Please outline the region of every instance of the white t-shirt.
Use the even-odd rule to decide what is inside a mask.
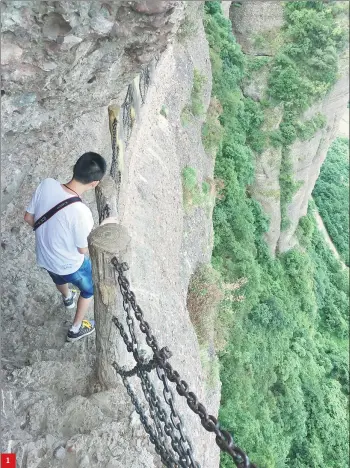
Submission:
[[[87,238],[91,231],[94,223],[91,211],[83,202],[76,202],[60,210],[35,231],[36,241],[36,253],[38,265],[50,271],[59,275],[67,275],[76,272],[81,266],[84,260],[84,255],[78,252],[77,248],[84,248],[88,246]],[[36,190],[30,203],[26,211],[34,215],[35,222],[48,211],[62,201],[76,195],[71,195],[64,190],[59,182],[51,178],[42,181]]]

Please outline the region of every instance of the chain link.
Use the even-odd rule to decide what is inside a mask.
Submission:
[[[150,82],[151,76],[150,71],[150,67],[148,66],[142,69],[141,68],[139,83],[139,88],[141,99],[143,104],[145,103],[146,95]]]
[[[185,398],[188,406],[199,418],[203,427],[209,432],[213,432],[216,436],[216,442],[220,449],[230,455],[238,468],[258,468],[250,462],[248,456],[239,447],[235,445],[231,434],[220,427],[218,420],[212,415],[208,414],[205,407],[193,392],[189,391],[189,386],[186,381],[182,380],[179,374],[168,361],[172,354],[167,347],[160,349],[156,338],[152,333],[149,324],[145,321],[143,312],[137,303],[135,295],[130,289],[130,284],[124,273],[128,270],[128,264],[119,262],[115,256],[112,263],[117,273],[117,278],[123,300],[123,304],[129,329],[130,338],[126,335],[125,331],[115,317],[114,322],[118,328],[129,352],[133,353],[136,364],[135,368],[130,371],[116,368],[117,372],[122,376],[124,382],[128,376],[137,374],[141,381],[141,387],[146,399],[154,426],[153,435],[150,439],[154,446],[153,437],[158,437],[158,445],[163,445],[163,451],[169,455],[170,451],[168,440],[170,440],[172,449],[176,456],[177,466],[195,468],[200,468],[199,464],[195,461],[191,442],[185,434],[183,422],[175,407],[175,398],[169,382],[174,384],[178,395]],[[135,321],[131,315],[131,308],[139,325],[139,329],[145,337],[146,342],[153,351],[153,357],[148,363],[140,356],[135,329]],[[154,387],[147,374],[155,368],[163,387],[163,398],[168,407],[168,413],[161,407],[160,398],[156,394]]]
[[[127,146],[129,141],[136,116],[133,107],[134,96],[133,95],[133,89],[132,85],[129,85],[125,99],[121,107],[122,111],[122,132],[124,139],[125,149]],[[116,199],[118,205],[121,181],[120,160],[120,143],[117,139],[118,120],[115,118],[112,124],[111,137],[112,135],[112,159],[111,163],[110,174],[116,183],[117,189]],[[141,70],[139,86],[142,103],[144,104],[147,91],[150,84],[151,74],[149,65]],[[99,223],[100,223],[111,215],[111,211],[109,206],[105,206],[99,217]]]
[[[121,181],[120,180],[119,178],[120,174],[118,170],[119,160],[119,147],[117,144],[116,138],[117,134],[117,128],[118,122],[116,118],[115,118],[112,124],[112,157],[110,173],[111,177],[114,179],[117,184]]]
[[[131,134],[133,123],[132,109],[133,99],[132,85],[129,85],[128,88],[126,96],[124,102],[122,106],[122,113],[123,127],[125,139],[125,146],[127,147]]]

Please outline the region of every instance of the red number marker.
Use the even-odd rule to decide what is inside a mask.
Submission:
[[[1,456],[1,468],[16,468],[16,454],[12,453],[2,453]]]

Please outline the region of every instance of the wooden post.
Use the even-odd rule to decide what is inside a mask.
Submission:
[[[95,285],[94,304],[94,311],[96,326],[96,340],[97,374],[103,389],[116,387],[117,379],[115,371],[112,365],[116,361],[120,367],[128,364],[128,352],[118,330],[112,320],[113,316],[117,317],[125,327],[125,313],[122,306],[122,299],[111,260],[115,255],[119,261],[130,263],[130,245],[131,239],[124,227],[119,225],[111,218],[106,220],[104,224],[96,228],[89,236],[89,249],[92,262],[93,277]]]
[[[91,232],[88,240],[95,287],[94,302],[94,313],[96,325],[96,347],[97,375],[103,389],[114,388],[118,382],[115,370],[112,366],[113,362],[117,362],[120,367],[128,364],[128,353],[118,330],[112,320],[113,316],[117,317],[125,327],[126,323],[119,286],[116,280],[115,270],[110,260],[115,256],[122,262],[130,263],[130,237],[124,227],[118,224],[117,195],[117,189],[116,184],[112,177],[106,176],[95,189],[97,206],[101,225]]]

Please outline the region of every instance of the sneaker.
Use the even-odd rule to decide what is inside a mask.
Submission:
[[[76,334],[70,330],[68,332],[67,337],[67,341],[72,342],[76,341],[91,334],[95,331],[95,323],[93,320],[89,321],[84,319],[79,330]]]
[[[63,298],[63,302],[65,307],[68,309],[74,308],[75,306],[75,300],[77,296],[77,291],[72,289],[71,292],[71,297],[66,299],[67,298]]]

